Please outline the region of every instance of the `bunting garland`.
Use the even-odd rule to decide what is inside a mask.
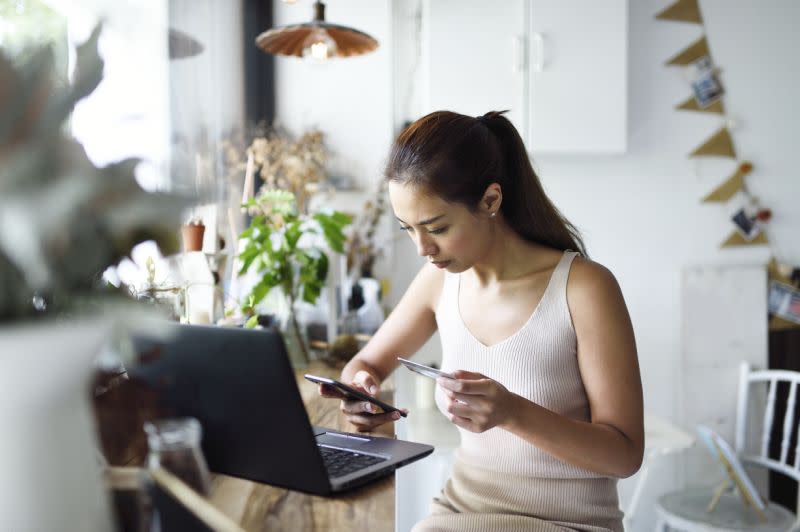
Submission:
[[[656,19],[687,22],[701,24],[703,23],[699,8],[695,0],[679,0],[656,15]]]
[[[788,268],[780,264],[774,258],[769,261],[767,269],[770,282],[770,306],[774,307],[780,305],[780,301],[774,301],[776,292],[775,287],[780,288],[777,292],[780,298],[780,292],[786,292],[790,287],[795,289],[794,294],[796,297],[789,301],[790,305],[785,305],[788,312],[780,312],[782,309],[772,315],[769,322],[769,330],[780,330],[800,327],[799,315],[796,308],[793,314],[791,304],[792,300],[796,306],[800,300],[800,269],[795,269],[790,272]],[[784,287],[781,291],[780,287]]]
[[[734,174],[710,193],[702,201],[706,203],[711,202],[726,202],[740,190],[744,188],[744,176],[752,171],[752,164],[748,161],[744,161],[739,166]]]
[[[704,108],[699,106],[694,96],[690,96],[687,100],[676,106],[676,109],[681,110],[697,111],[721,114],[725,114],[724,106],[722,100],[720,99]]]
[[[694,150],[689,157],[706,156],[714,156],[727,157],[736,159],[736,155],[730,135],[726,127],[722,127],[711,137],[703,144]]]
[[[679,110],[721,115],[724,125],[689,154],[690,158],[711,156],[729,158],[738,162],[736,170],[703,198],[702,203],[728,203],[734,196],[742,195],[745,203],[731,218],[733,229],[728,237],[719,246],[723,248],[738,246],[770,245],[764,227],[772,217],[770,209],[761,206],[757,198],[749,192],[746,179],[753,169],[753,164],[748,161],[739,161],[729,129],[731,121],[726,118],[726,110],[722,100],[724,91],[717,76],[718,70],[713,62],[704,31],[702,36],[665,62],[666,66],[680,66],[689,73],[693,95],[674,107]],[[768,268],[770,283],[769,293],[770,329],[800,327],[800,268],[793,269],[780,264],[773,257]],[[655,15],[656,19],[704,25],[697,0],[677,0]]]
[[[666,65],[671,66],[676,66],[680,65],[687,66],[704,57],[709,57],[710,54],[705,37],[701,37],[701,38],[669,60],[667,61]]]

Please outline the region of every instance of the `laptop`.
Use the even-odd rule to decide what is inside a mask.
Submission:
[[[175,334],[166,340],[139,335],[132,340],[138,353],[154,360],[131,369],[128,374],[143,380],[158,393],[160,405],[169,416],[198,418],[203,428],[202,449],[211,471],[314,494],[327,495],[351,489],[392,473],[395,469],[431,454],[434,448],[428,445],[356,433],[349,433],[311,425],[280,333],[273,329],[255,330],[174,324]]]

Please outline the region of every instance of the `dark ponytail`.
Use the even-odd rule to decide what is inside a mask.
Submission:
[[[538,177],[533,169],[522,139],[513,124],[500,112],[494,111],[477,118],[446,111],[437,111],[421,118],[406,128],[395,141],[389,155],[385,175],[387,180],[426,188],[447,201],[460,203],[475,211],[488,185],[496,181],[504,191],[501,210],[506,221],[521,237],[529,241],[560,250],[572,249],[586,255],[582,238],[574,226],[559,212],[546,195]]]

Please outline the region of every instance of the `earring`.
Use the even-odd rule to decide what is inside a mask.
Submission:
[[[492,212],[490,215],[491,218],[494,218],[495,217],[497,213],[496,212]]]

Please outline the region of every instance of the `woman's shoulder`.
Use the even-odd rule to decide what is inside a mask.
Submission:
[[[571,307],[573,302],[577,304],[594,306],[606,303],[611,298],[619,298],[620,290],[619,285],[614,275],[608,268],[601,264],[590,260],[579,255],[573,260],[570,270],[567,283],[567,295]]]
[[[421,267],[416,276],[409,289],[413,291],[418,300],[423,301],[431,310],[435,311],[437,305],[445,282],[446,272],[427,262]]]
[[[561,261],[564,255],[564,251],[528,242],[524,242],[525,253],[522,257],[522,262],[525,276],[536,275],[544,275],[554,271]]]

